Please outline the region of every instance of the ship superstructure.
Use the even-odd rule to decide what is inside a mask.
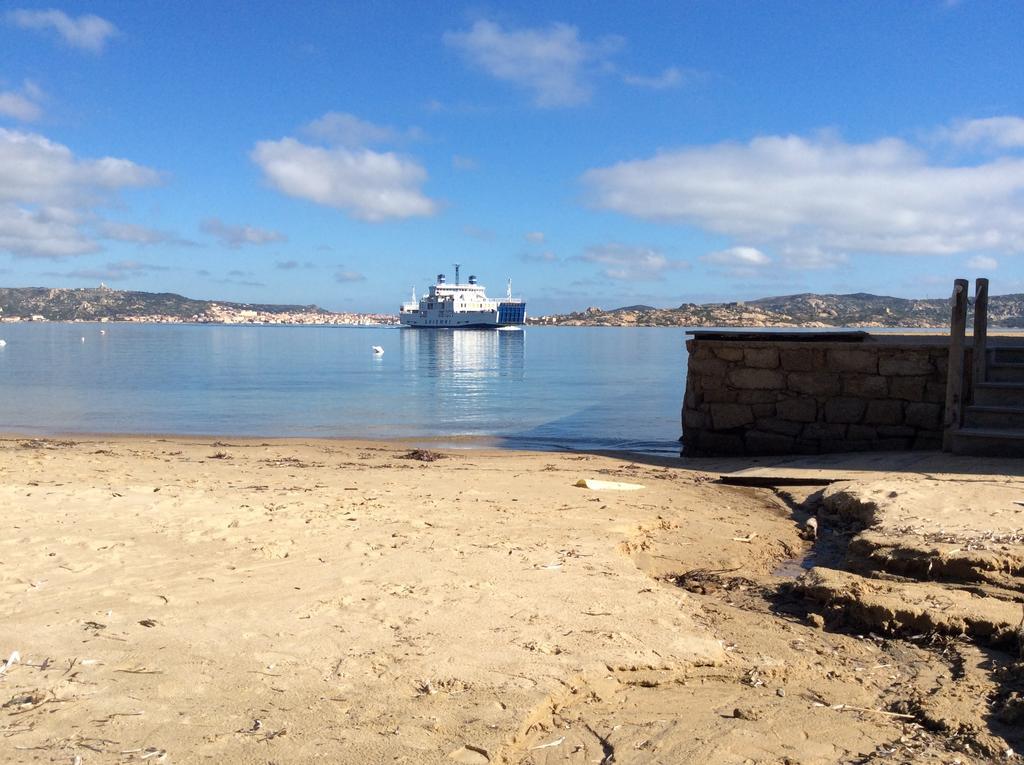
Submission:
[[[525,321],[525,301],[519,298],[513,298],[509,279],[506,297],[499,299],[488,298],[484,286],[479,285],[475,275],[469,276],[468,283],[462,284],[459,277],[460,265],[455,263],[455,284],[447,283],[445,274],[438,274],[435,284],[430,286],[426,295],[417,300],[414,289],[411,301],[400,306],[400,322],[403,326],[423,328],[493,328],[522,325]]]

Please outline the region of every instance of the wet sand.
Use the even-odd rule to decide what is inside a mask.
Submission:
[[[412,453],[409,444],[104,437],[41,440],[12,437],[0,441],[0,664],[19,654],[0,674],[0,761],[6,762],[455,763],[908,762],[1003,762],[1020,707],[1012,635],[960,637],[938,622],[926,634],[896,619],[869,622],[871,588],[919,585],[914,571],[893,572],[869,554],[849,557],[863,534],[910,538],[906,527],[927,525],[927,512],[864,510],[859,483],[797,494],[714,484],[715,473],[668,459],[476,450]],[[986,606],[1012,604],[1017,580],[1011,565],[1000,582],[973,582]],[[793,580],[805,555],[812,552],[850,581]],[[577,488],[579,478],[640,484],[636,491]],[[823,529],[817,547],[801,536],[801,525],[815,512]],[[1016,555],[1015,518],[1008,512],[1001,556]],[[958,590],[975,566],[927,585]],[[903,496],[929,478],[907,473]],[[1010,477],[1001,490],[1024,493]],[[921,595],[926,605],[948,591]]]

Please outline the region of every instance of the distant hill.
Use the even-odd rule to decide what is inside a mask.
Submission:
[[[844,295],[803,293],[741,302],[700,304],[685,303],[676,308],[660,309],[647,306],[632,306],[610,310],[590,308],[582,312],[530,319],[535,324],[629,326],[754,327],[947,327],[950,319],[949,299],[909,299],[858,293]],[[989,297],[989,325],[996,327],[1024,327],[1024,293]]]
[[[104,287],[79,289],[20,288],[0,288],[0,318],[40,316],[52,321],[118,319],[147,316],[167,316],[185,320],[205,315],[215,306],[228,309],[258,311],[263,313],[328,312],[315,306],[247,304],[190,299],[173,293],[154,293],[116,290]]]

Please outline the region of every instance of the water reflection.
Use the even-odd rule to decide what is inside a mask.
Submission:
[[[486,381],[497,377],[522,379],[524,367],[525,331],[513,331],[459,329],[453,330],[431,329],[402,329],[401,334],[403,364],[407,370],[431,377],[442,377],[454,385],[470,390],[481,388]]]

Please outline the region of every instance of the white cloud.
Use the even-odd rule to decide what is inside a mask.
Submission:
[[[30,122],[38,120],[42,115],[42,110],[40,102],[44,97],[42,90],[32,81],[26,80],[20,92],[14,90],[0,91],[0,116],[8,117],[23,122]]]
[[[51,141],[40,135],[0,128],[0,201],[14,201],[28,204],[83,205],[94,203],[111,192],[124,188],[154,185],[160,181],[160,173],[125,159],[107,157],[94,160],[78,160],[67,147]]]
[[[595,206],[646,219],[684,223],[760,245],[786,246],[796,251],[817,249],[824,253],[951,254],[978,251],[1024,251],[1024,160],[1005,156],[990,163],[962,166],[931,165],[923,153],[899,139],[889,138],[866,144],[849,144],[833,137],[767,136],[742,144],[728,143],[666,151],[651,158],[590,170],[582,177]]]
[[[358,147],[375,144],[393,142],[401,137],[400,133],[393,128],[368,122],[348,113],[330,112],[311,122],[304,128],[304,132],[313,137],[327,142],[350,147]]]
[[[700,259],[722,271],[731,277],[747,278],[763,272],[765,268],[772,265],[773,260],[758,248],[746,246],[737,246],[703,255]]]
[[[559,261],[559,257],[552,251],[545,250],[540,252],[527,252],[519,255],[519,259],[528,263],[553,263]]]
[[[0,250],[17,256],[36,257],[61,257],[95,252],[100,248],[91,227],[103,225],[94,211],[97,206],[112,201],[121,189],[153,185],[160,181],[160,174],[154,170],[120,158],[78,159],[67,146],[50,141],[41,135],[0,128]]]
[[[7,17],[10,23],[24,29],[40,30],[53,29],[71,46],[97,54],[102,52],[108,40],[119,32],[117,28],[109,21],[93,14],[87,14],[74,18],[61,11],[53,9],[45,10],[35,10],[19,9],[8,12]]]
[[[371,222],[432,215],[437,211],[437,204],[423,194],[420,188],[427,178],[425,169],[416,162],[391,152],[380,153],[368,149],[328,148],[308,145],[287,136],[279,141],[262,141],[257,143],[249,156],[263,171],[266,179],[277,190],[288,195],[346,211],[355,218]]]
[[[352,283],[365,281],[366,277],[362,274],[358,272],[350,270],[340,269],[335,274],[335,281],[339,283]]]
[[[998,268],[998,262],[994,257],[980,255],[969,258],[966,263],[969,268],[981,270],[994,270]]]
[[[646,247],[639,247],[614,243],[589,247],[577,259],[586,262],[602,265],[601,273],[607,278],[622,281],[656,281],[662,279],[666,271],[690,268],[689,264],[684,261],[670,259],[658,250]]]
[[[1024,118],[1013,116],[1001,116],[989,118],[964,121],[942,131],[942,136],[954,143],[963,146],[982,146],[1003,149],[1024,147]]]
[[[546,238],[544,233],[539,231],[533,231],[525,234],[526,240],[535,243],[544,243]]]
[[[828,270],[843,267],[849,263],[849,257],[844,253],[826,252],[817,247],[795,247],[783,246],[780,261],[783,267],[792,270],[806,271],[811,270]]]
[[[626,84],[656,90],[660,90],[678,87],[683,84],[684,78],[683,72],[678,67],[669,67],[657,76],[623,75],[623,80]]]
[[[120,281],[135,276],[142,275],[156,271],[166,271],[171,269],[165,266],[129,260],[124,260],[116,262],[112,262],[101,268],[83,268],[61,273],[49,272],[45,276],[52,276],[100,281]]]
[[[158,230],[135,224],[120,222],[102,221],[98,228],[103,237],[107,239],[146,246],[171,242],[181,245],[185,244],[189,245],[194,244],[181,239],[171,232]]]
[[[444,33],[444,43],[458,50],[473,64],[494,77],[532,91],[536,105],[540,107],[561,107],[577,105],[589,100],[592,88],[589,82],[588,65],[606,62],[610,54],[622,46],[622,38],[610,37],[594,42],[581,40],[577,27],[558,22],[546,28],[506,30],[493,21],[479,20],[468,31]]]
[[[237,249],[244,245],[263,245],[275,242],[287,241],[287,237],[279,232],[246,225],[235,225],[227,224],[216,218],[210,218],[203,221],[200,227],[202,231],[218,239],[221,243],[232,249]]]
[[[30,209],[9,203],[0,203],[0,252],[6,252],[19,257],[38,257],[57,258],[86,254],[98,251],[101,246],[81,227],[82,219],[70,211],[60,208],[48,208]]]

